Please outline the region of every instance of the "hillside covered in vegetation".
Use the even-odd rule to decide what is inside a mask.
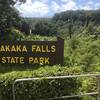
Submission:
[[[42,66],[27,65],[19,66],[4,66],[0,65],[0,100],[12,100],[12,85],[15,79],[33,77],[41,77],[58,76],[62,76],[79,74],[96,73],[100,73],[100,10],[85,10],[67,11],[55,14],[52,18],[24,18],[20,16],[19,12],[15,9],[13,7],[16,2],[14,0],[10,0],[4,1],[5,0],[0,0],[0,40],[3,41],[8,40],[29,41],[36,41],[34,40],[43,41],[49,41],[56,40],[56,36],[62,37],[64,40],[64,62],[63,66],[59,65],[49,66],[50,65]],[[41,98],[44,100],[48,100],[48,98],[52,98],[60,96],[64,96],[68,95],[77,94],[88,92],[96,92],[97,90],[97,83],[96,78],[70,78],[72,79],[48,80],[42,79],[42,80],[27,82],[25,83],[23,82],[16,84],[16,88],[15,92],[17,97],[16,100],[40,100]],[[85,97],[80,97],[69,99],[64,99],[67,100],[95,100],[96,96],[87,96]],[[20,3],[24,3],[26,1],[24,0],[20,0]]]

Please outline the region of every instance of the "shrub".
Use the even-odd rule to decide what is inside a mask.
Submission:
[[[17,99],[15,100],[39,100],[41,99],[48,100],[48,98],[57,97],[66,95],[70,95],[75,94],[79,91],[77,91],[80,85],[80,80],[79,82],[76,78],[66,79],[61,79],[45,80],[45,78],[42,79],[37,81],[23,82],[18,83],[15,85],[16,89],[16,95]],[[2,97],[2,99],[0,99],[1,100],[12,100],[12,83],[13,83],[15,79],[29,77],[39,77],[54,76],[67,75],[72,74],[76,74],[81,72],[81,69],[79,68],[71,68],[61,67],[57,66],[56,68],[55,66],[51,68],[49,67],[39,68],[38,70],[34,70],[34,72],[32,69],[27,71],[19,72],[21,71],[15,71],[8,73],[2,74],[0,77],[0,97]],[[76,100],[80,100],[79,98],[75,98],[77,99],[73,99]]]

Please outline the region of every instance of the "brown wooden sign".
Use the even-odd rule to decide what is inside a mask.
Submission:
[[[64,49],[64,40],[58,37],[57,40],[58,41],[0,41],[0,64],[25,64],[42,65],[50,65],[59,64],[63,65]]]

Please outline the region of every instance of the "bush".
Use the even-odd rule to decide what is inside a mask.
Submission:
[[[32,30],[32,34],[44,36],[48,36],[57,35],[58,32],[57,31],[56,25],[51,22],[47,21],[49,22],[45,21],[38,21],[34,26]]]
[[[20,30],[12,28],[13,29],[10,29],[9,39],[12,40],[22,40],[26,37],[24,35]]]
[[[64,51],[65,49],[64,54],[64,64],[69,67],[76,66],[82,66],[85,72],[88,71],[95,71],[93,70],[97,67],[95,66],[100,66],[100,44],[99,46],[100,42],[100,39],[94,40],[93,41],[92,37],[74,37],[70,40],[65,41],[65,46]]]
[[[23,82],[17,83],[15,87],[16,87],[16,95],[17,99],[15,100],[39,100],[41,99],[48,100],[48,98],[57,97],[61,96],[68,95],[76,94],[78,92],[78,88],[79,88],[81,84],[80,81],[79,81],[75,78],[67,79],[45,80],[45,78],[42,79],[37,81]],[[31,70],[23,71],[24,72],[18,71],[13,71],[8,73],[2,74],[0,76],[0,97],[3,99],[0,99],[1,100],[12,100],[12,83],[13,83],[15,79],[29,77],[40,77],[53,76],[57,76],[73,74],[77,74],[81,72],[81,69],[79,68],[68,68],[64,67],[54,66],[54,67],[50,68],[52,67],[48,67],[40,68],[38,69],[33,71],[31,68]],[[73,99],[76,100],[80,100],[79,98],[75,98],[77,99]]]

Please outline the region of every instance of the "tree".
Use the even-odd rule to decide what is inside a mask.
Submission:
[[[19,12],[16,10],[14,6],[16,3],[16,2],[20,1],[18,2],[23,3],[26,1],[24,0],[0,0],[0,39],[6,39],[6,37],[10,34],[8,34],[11,27],[18,27],[19,26],[21,17],[19,16]]]
[[[71,16],[73,20],[73,23],[77,24],[80,23],[83,25],[86,24],[87,27],[90,21],[92,21],[96,23],[100,23],[100,16],[99,18],[100,14],[100,9],[98,10],[87,10],[89,11],[85,10],[79,10],[73,11],[71,10],[59,13],[55,14],[53,18],[54,21],[59,21],[57,20],[63,21],[67,21]]]
[[[43,35],[50,36],[48,35],[53,35],[57,34],[57,29],[55,25],[51,22],[47,21],[38,21],[34,26],[32,33],[34,34]]]
[[[21,31],[26,33],[26,35],[29,35],[30,33],[30,24],[28,22],[24,21],[22,21],[21,30]]]
[[[69,22],[68,31],[69,29],[69,34],[70,40],[72,37],[73,31],[72,30],[73,26],[71,22]]]

